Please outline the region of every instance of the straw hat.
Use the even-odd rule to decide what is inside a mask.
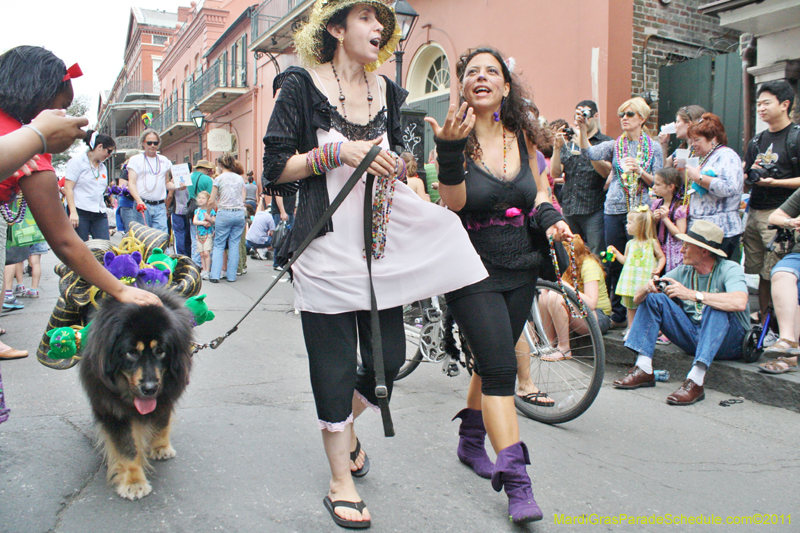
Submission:
[[[335,14],[345,8],[351,7],[357,4],[366,4],[375,8],[377,18],[383,27],[378,60],[365,66],[366,70],[371,72],[376,69],[385,61],[390,58],[401,38],[401,30],[397,22],[393,6],[395,0],[317,0],[313,7],[307,23],[302,26],[294,35],[294,43],[295,49],[302,63],[309,67],[316,67],[324,61],[320,56],[323,47],[323,36],[327,29],[327,24]]]
[[[727,254],[718,248],[721,244],[724,237],[724,231],[713,223],[705,220],[700,219],[695,222],[686,234],[678,234],[675,237],[685,242],[696,245],[712,252],[722,257],[727,257]]]
[[[195,169],[200,168],[215,170],[215,167],[208,161],[204,159],[200,159],[194,166]]]

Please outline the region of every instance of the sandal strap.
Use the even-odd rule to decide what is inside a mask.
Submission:
[[[354,502],[342,500],[335,501],[331,501],[332,507],[334,510],[338,507],[343,507],[355,510],[361,514],[366,507],[366,505],[363,500],[358,502]]]
[[[358,457],[359,454],[361,450],[360,440],[357,437],[356,449],[352,452],[350,452],[350,459],[351,461],[355,461]]]
[[[789,361],[787,357],[783,356],[779,356],[775,361],[782,362],[791,368],[792,367],[796,367],[798,362],[794,361]]]
[[[547,394],[547,393],[540,391],[539,392],[535,392],[527,394],[522,397],[530,399],[543,398],[549,398]]]
[[[781,338],[779,338],[773,345],[773,347],[780,343],[784,343],[788,348],[797,348],[799,347],[798,343],[789,339]]]

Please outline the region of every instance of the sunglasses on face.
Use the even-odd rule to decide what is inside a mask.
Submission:
[[[113,153],[114,149],[115,148],[108,148],[106,149],[109,156],[110,155]]]
[[[620,118],[627,116],[628,118],[632,118],[637,115],[636,114],[634,111],[629,111],[631,110],[624,112],[622,112],[618,113],[619,118]]]
[[[160,141],[146,141],[146,144],[149,146],[158,146],[160,143]]]

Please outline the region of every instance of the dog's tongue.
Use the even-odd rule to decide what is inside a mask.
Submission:
[[[147,399],[135,397],[134,402],[136,408],[139,413],[145,415],[155,410],[157,404],[157,400],[155,398],[151,399]]]

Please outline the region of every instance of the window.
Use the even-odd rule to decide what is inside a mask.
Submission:
[[[425,94],[431,94],[445,89],[449,89],[450,85],[450,77],[449,64],[445,56],[442,55],[436,58],[428,71],[425,88]]]
[[[451,83],[450,65],[444,50],[435,43],[430,43],[419,50],[413,58],[408,71],[407,86],[409,93],[408,101],[420,100],[438,96],[449,95]]]
[[[165,46],[168,39],[168,37],[167,36],[159,35],[154,35],[153,34],[152,39],[154,45],[158,45]]]

